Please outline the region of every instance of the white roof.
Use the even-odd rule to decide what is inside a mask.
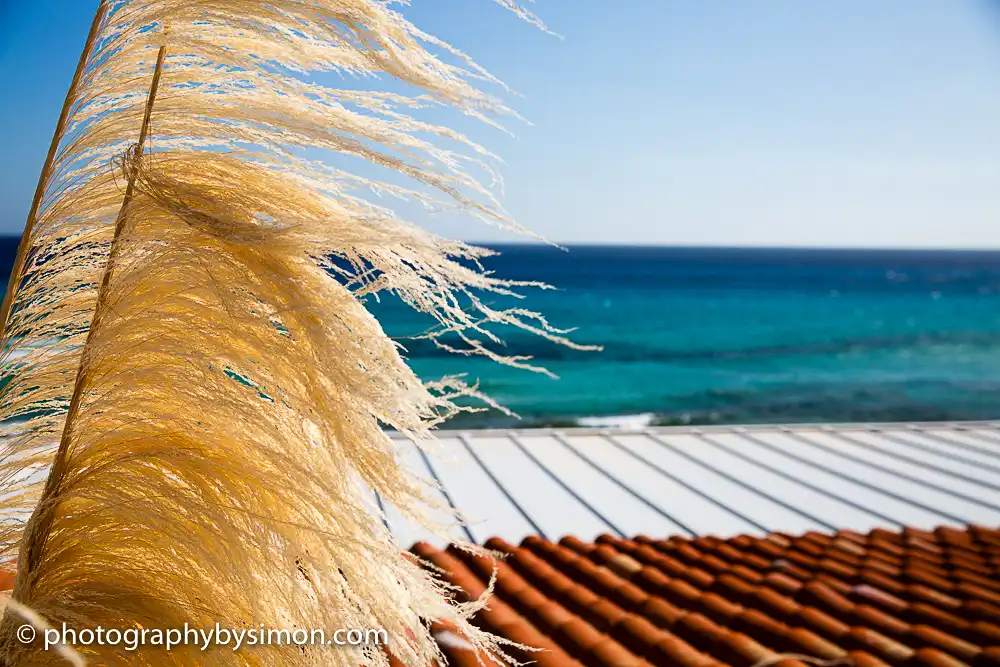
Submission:
[[[941,525],[1000,525],[1000,422],[967,423],[644,428],[639,430],[576,429],[552,430],[440,431],[440,452],[426,456],[407,441],[400,442],[405,457],[418,473],[439,483],[446,501],[468,519],[468,526],[456,534],[479,543],[494,535],[515,543],[532,533],[555,540],[569,533],[591,542],[600,533],[634,536],[763,534],[773,532],[897,529],[905,525],[928,529]],[[388,506],[387,523],[401,547],[422,539],[440,545],[442,541],[411,525]]]

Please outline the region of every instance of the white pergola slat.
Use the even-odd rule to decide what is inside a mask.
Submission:
[[[532,533],[555,539],[571,534],[589,541],[602,533],[636,536],[765,534],[771,532],[898,529],[906,525],[927,529],[942,525],[1000,525],[1000,422],[963,423],[699,427],[670,427],[636,430],[572,429],[441,431],[437,450],[426,456],[405,440],[398,441],[405,460],[422,476],[441,486],[441,500],[467,518],[467,528],[457,528],[452,534],[481,543],[493,535],[515,543]],[[440,546],[443,541],[411,525],[390,507],[385,509],[388,526],[402,548],[424,539]]]

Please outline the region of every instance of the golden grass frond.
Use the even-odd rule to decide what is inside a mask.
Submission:
[[[563,333],[527,309],[492,309],[481,294],[509,294],[519,286],[476,268],[486,251],[431,235],[369,200],[366,190],[464,210],[481,219],[517,231],[490,188],[497,181],[489,151],[449,128],[417,119],[422,106],[442,104],[491,123],[510,110],[474,83],[493,79],[467,57],[418,30],[381,0],[105,0],[76,80],[14,277],[0,355],[0,418],[9,432],[0,461],[0,559],[21,555],[14,600],[49,622],[91,627],[249,626],[386,629],[393,653],[409,666],[429,665],[440,657],[427,625],[432,619],[452,623],[476,645],[497,652],[499,641],[466,621],[485,601],[459,605],[395,544],[365,502],[370,489],[414,519],[443,534],[448,527],[431,522],[429,486],[401,465],[386,426],[429,445],[433,426],[459,410],[456,397],[476,392],[452,379],[421,383],[361,300],[366,294],[391,291],[438,323],[433,339],[451,331],[472,352],[531,369],[526,359],[500,357],[483,343],[497,340],[493,325],[516,326],[570,346]],[[94,664],[385,665],[380,649],[258,647],[248,652],[150,648],[128,653],[93,646],[77,648]],[[0,628],[0,663],[8,665],[50,665],[58,656],[16,643],[10,613]],[[323,86],[309,76],[324,71],[365,77],[390,76],[400,90],[376,92]],[[159,48],[168,48],[150,120],[151,149],[135,152]],[[363,174],[326,164],[323,153],[368,163]],[[498,2],[537,26],[538,19],[508,0]]]
[[[293,179],[223,154],[161,154],[141,171],[106,308],[84,356],[83,403],[69,433],[65,475],[37,512],[51,517],[48,534],[28,536],[43,543],[37,566],[20,571],[16,598],[48,619],[82,619],[108,627],[237,627],[382,628],[398,641],[392,652],[414,664],[426,664],[437,656],[422,619],[447,619],[489,646],[494,642],[462,619],[470,610],[453,607],[417,565],[404,557],[365,504],[367,487],[426,525],[427,490],[397,464],[394,446],[382,425],[418,434],[446,403],[424,388],[363,305],[311,258],[331,252],[352,225],[331,215],[322,198],[302,195]],[[252,664],[378,664],[382,654],[370,647],[368,656],[345,648],[257,647]],[[85,647],[79,650],[100,664],[162,664],[162,647],[128,654]],[[257,222],[250,214],[275,201],[285,202],[288,224],[279,226]],[[174,649],[170,664],[205,664],[200,648]],[[244,664],[245,655],[222,653],[211,664]],[[241,183],[241,190],[225,195],[226,183]]]

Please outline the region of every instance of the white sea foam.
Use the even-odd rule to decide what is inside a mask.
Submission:
[[[651,425],[655,417],[655,413],[640,413],[642,414],[581,417],[576,421],[581,427],[595,428],[604,428],[634,430],[645,428]]]

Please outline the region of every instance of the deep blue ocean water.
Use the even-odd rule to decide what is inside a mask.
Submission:
[[[560,289],[552,292],[527,291],[524,305],[545,314],[556,327],[577,327],[575,341],[603,346],[603,352],[575,352],[516,331],[506,333],[507,354],[529,354],[560,379],[496,366],[492,361],[449,356],[425,344],[407,343],[412,366],[424,377],[463,372],[480,379],[482,389],[531,424],[577,424],[581,418],[638,415],[655,423],[731,423],[986,419],[1000,417],[1000,252],[975,252],[589,247],[573,247],[567,252],[540,246],[507,246],[485,266],[506,278],[544,281]],[[408,334],[419,330],[416,319],[391,302],[375,309],[390,334]],[[508,425],[511,421],[495,413],[457,420],[453,426]]]
[[[484,266],[504,278],[544,281],[556,287],[556,291],[525,290],[521,305],[543,313],[555,327],[576,327],[575,341],[604,346],[603,352],[580,352],[563,348],[519,331],[503,331],[507,354],[528,354],[560,378],[502,367],[484,359],[450,355],[410,336],[422,332],[429,323],[390,298],[370,305],[389,334],[400,339],[415,370],[425,379],[460,373],[480,380],[480,389],[523,417],[519,423],[496,412],[464,416],[451,423],[457,427],[590,423],[625,416],[652,423],[726,423],[959,420],[1000,418],[1000,252],[578,247],[565,251],[543,246],[506,246]],[[0,239],[5,273],[9,271],[17,240]]]

